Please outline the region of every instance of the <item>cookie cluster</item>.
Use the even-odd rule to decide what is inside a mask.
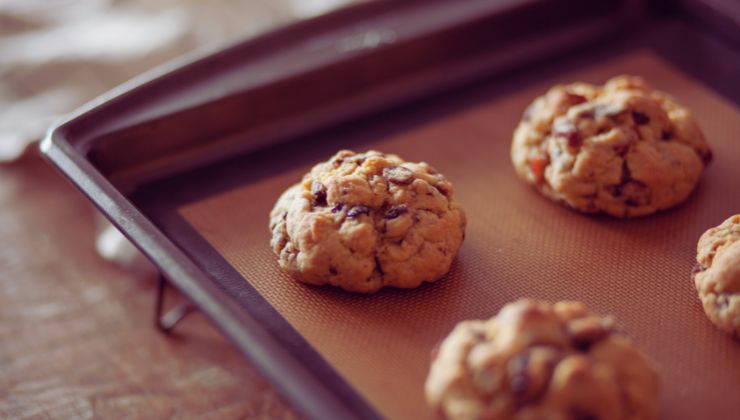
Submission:
[[[541,301],[521,300],[505,306],[494,318],[483,321],[467,321],[460,323],[440,345],[426,382],[425,390],[429,403],[445,417],[455,419],[658,419],[658,378],[651,365],[630,339],[617,328],[612,318],[595,315],[578,302],[559,302],[552,305]]]
[[[597,316],[579,302],[550,303],[524,299],[508,305],[490,320],[462,321],[442,343],[432,363],[425,387],[426,400],[445,417],[455,419],[658,419],[658,377],[650,362],[609,317]],[[372,293],[383,287],[413,288],[446,275],[465,237],[466,214],[454,197],[452,184],[428,164],[407,162],[395,155],[372,151],[361,153],[343,150],[317,166],[281,195],[270,214],[271,245],[282,268],[302,283],[334,286],[353,292]],[[514,134],[510,157],[519,176],[548,197],[584,213],[603,213],[620,218],[643,216],[675,206],[690,196],[712,154],[691,113],[666,94],[652,89],[642,78],[619,76],[600,86],[583,83],[555,86],[528,107]],[[699,242],[694,282],[708,317],[720,328],[740,337],[740,214],[705,233]]]
[[[670,208],[684,201],[694,189],[712,155],[702,133],[690,112],[665,93],[651,89],[647,82],[638,77],[620,76],[612,79],[602,86],[580,83],[555,86],[529,106],[514,134],[510,157],[519,176],[546,196],[579,211],[587,213],[605,213],[619,218],[642,216]]]
[[[301,282],[316,285],[330,284],[353,292],[372,293],[383,287],[414,288],[425,282],[433,282],[447,273],[463,241],[466,222],[464,210],[453,198],[454,190],[450,182],[428,164],[407,162],[395,155],[377,152],[357,153],[345,150],[339,152],[327,161],[317,165],[297,184],[291,187],[280,197],[270,215],[271,244],[281,267]]]

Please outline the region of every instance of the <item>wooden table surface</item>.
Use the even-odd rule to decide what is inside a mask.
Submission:
[[[295,418],[294,414],[265,381],[200,314],[193,315],[178,325],[174,336],[168,337],[158,332],[152,324],[156,279],[138,277],[114,267],[97,256],[94,249],[95,232],[94,211],[86,199],[53,169],[37,156],[10,165],[0,166],[0,355],[0,418],[75,418]],[[173,293],[167,295],[170,302],[183,299]]]

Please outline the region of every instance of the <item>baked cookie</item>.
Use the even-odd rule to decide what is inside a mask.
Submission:
[[[740,214],[730,217],[718,226],[707,230],[700,238],[697,247],[697,265],[694,271],[693,279],[705,312],[710,320],[719,328],[740,338]]]
[[[426,281],[433,282],[447,273],[464,237],[466,218],[463,209],[453,198],[453,187],[447,179],[428,164],[404,162],[399,156],[372,151],[360,153],[344,150],[339,152],[326,162],[316,165],[301,181],[284,192],[270,214],[271,244],[281,267],[299,281],[316,285],[330,284],[354,292],[372,293],[383,287],[414,288]]]
[[[665,93],[653,90],[642,78],[630,76],[618,76],[599,86],[583,83],[555,86],[529,106],[514,133],[510,156],[518,175],[545,195],[581,212],[592,213],[603,212],[615,217],[643,216],[675,206],[685,200],[695,187],[705,166],[711,159],[710,149],[690,112]]]
[[[465,321],[458,324],[440,346],[425,385],[427,401],[448,419],[524,419],[575,420],[658,419],[658,378],[650,364],[629,338],[616,329],[612,318],[598,316],[588,311],[583,304],[576,302],[559,302],[552,305],[544,302],[524,299],[507,305],[494,317],[488,320]]]

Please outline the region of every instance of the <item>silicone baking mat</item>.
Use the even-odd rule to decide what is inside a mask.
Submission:
[[[465,206],[469,221],[467,237],[449,274],[442,281],[413,290],[384,290],[372,296],[351,295],[336,289],[303,286],[280,271],[269,245],[268,213],[281,191],[299,180],[314,162],[304,158],[301,165],[273,176],[256,177],[236,188],[181,207],[178,212],[366,399],[383,415],[393,418],[432,417],[422,394],[432,349],[460,320],[492,317],[505,303],[524,297],[557,300],[580,300],[599,313],[612,314],[656,363],[662,380],[662,414],[667,419],[726,418],[740,409],[740,343],[715,329],[704,316],[690,278],[697,240],[702,232],[740,210],[740,114],[734,106],[648,51],[638,51],[544,80],[514,94],[500,96],[370,143],[367,147],[399,154],[407,160],[429,162],[454,182],[456,198]],[[657,88],[669,92],[693,110],[716,155],[694,194],[678,208],[645,218],[627,221],[578,214],[542,197],[516,178],[508,156],[511,134],[527,104],[555,83],[581,80],[598,83],[620,73],[643,75]],[[302,155],[299,146],[292,153]]]

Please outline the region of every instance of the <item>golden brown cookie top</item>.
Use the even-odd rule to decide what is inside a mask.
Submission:
[[[453,191],[452,184],[441,174],[425,162],[416,163],[404,161],[395,154],[385,154],[372,150],[365,153],[357,153],[347,150],[341,150],[327,161],[314,166],[312,170],[303,177],[302,187],[314,195],[314,205],[334,208],[338,206],[354,208],[363,206],[375,216],[390,220],[394,214],[405,211],[394,206],[412,205],[431,211],[439,212],[447,210]],[[366,213],[365,209],[361,208],[354,212]],[[384,209],[383,215],[377,212]]]
[[[518,175],[547,195],[583,212],[602,212],[618,217],[640,216],[671,207],[684,200],[693,189],[704,167],[711,159],[711,151],[691,113],[667,94],[652,89],[642,77],[618,76],[601,86],[583,83],[555,86],[529,106],[515,132],[512,147],[512,159]]]
[[[613,318],[595,315],[579,302],[560,302],[553,304],[525,299],[505,306],[497,316],[485,321],[466,321],[459,324],[440,346],[426,383],[426,394],[428,402],[448,418],[505,419],[654,419],[658,417],[658,384],[655,372],[646,359],[630,340],[616,327]]]
[[[343,150],[328,160],[313,167],[301,182],[287,190],[278,201],[271,214],[272,245],[281,266],[300,281],[312,284],[331,284],[350,291],[373,292],[384,286],[407,288],[416,287],[425,281],[435,281],[447,272],[462,242],[466,223],[465,214],[453,197],[453,187],[447,179],[428,164],[407,162],[395,155],[372,151],[361,153]]]

